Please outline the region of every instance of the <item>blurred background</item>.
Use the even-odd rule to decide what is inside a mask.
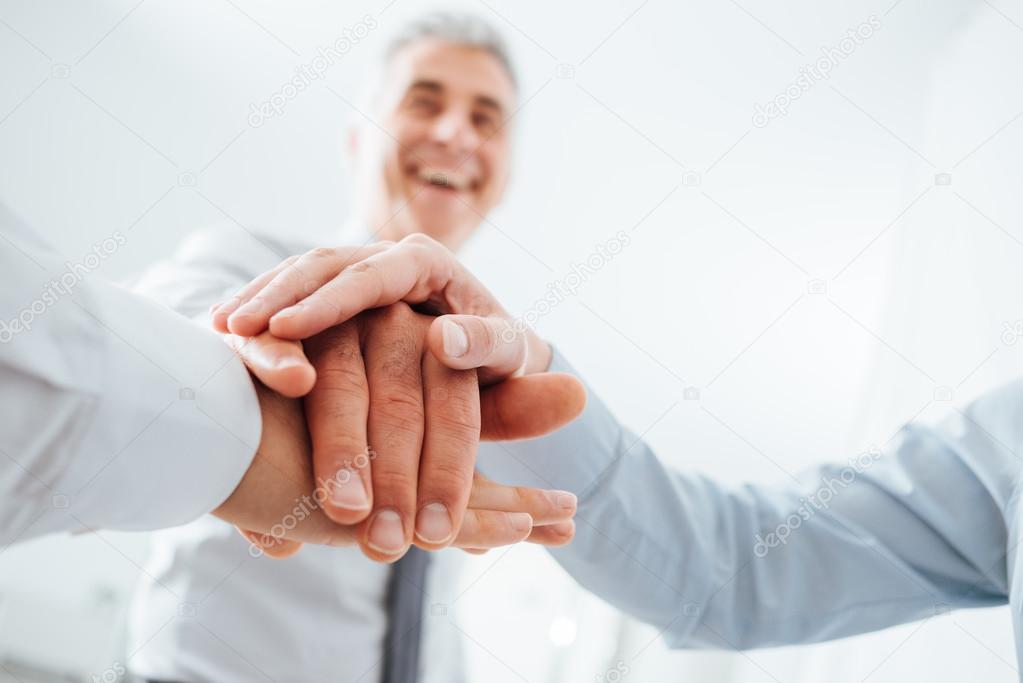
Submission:
[[[45,234],[72,261],[118,229],[128,242],[102,264],[102,276],[125,280],[164,256],[195,229],[217,227],[245,241],[255,225],[332,244],[351,204],[345,146],[367,75],[389,33],[409,17],[437,8],[466,9],[492,22],[509,40],[522,78],[522,106],[516,116],[516,161],[510,196],[469,246],[465,260],[514,312],[524,312],[620,230],[630,243],[536,324],[561,348],[626,424],[675,466],[730,480],[778,481],[821,459],[840,460],[880,445],[907,419],[931,420],[1023,370],[1023,27],[1023,8],[1006,0],[729,1],[517,2],[494,0],[440,5],[409,0],[350,1],[171,0],[0,1],[0,198]],[[655,633],[581,591],[542,551],[525,545],[471,559],[430,628],[458,628],[471,681],[543,683],[641,681],[1017,681],[1008,608],[938,614],[925,621],[831,644],[741,653],[668,652]],[[113,680],[132,655],[123,644],[124,613],[147,552],[145,534],[104,533],[91,536],[45,538],[0,551],[0,681]],[[369,16],[375,24],[327,74],[289,101],[283,113],[254,126],[250,107],[268,99],[323,47]],[[829,54],[833,67],[825,79],[807,75],[810,66]],[[843,42],[866,24],[869,38]]]

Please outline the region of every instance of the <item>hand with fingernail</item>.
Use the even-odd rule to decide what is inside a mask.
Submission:
[[[323,509],[337,523],[358,525],[357,541],[368,556],[379,561],[396,561],[412,543],[429,550],[454,545],[475,552],[525,539],[553,546],[568,542],[574,533],[575,497],[569,493],[504,487],[488,481],[473,470],[479,438],[503,440],[541,436],[572,420],[582,409],[586,396],[578,381],[567,375],[545,373],[551,349],[527,327],[516,324],[482,285],[440,243],[416,234],[399,242],[316,250],[289,260],[254,280],[229,301],[211,308],[212,322],[262,382],[288,396],[304,396],[316,482],[330,492]],[[268,543],[267,554],[290,555],[298,543]],[[441,316],[434,318],[411,310],[409,303]]]
[[[551,360],[551,348],[526,325],[513,319],[490,292],[442,244],[422,234],[413,234],[397,243],[382,242],[356,247],[319,248],[291,258],[247,284],[230,300],[212,307],[211,316],[214,329],[247,338],[263,334],[276,341],[307,339],[366,310],[402,302],[438,316],[429,327],[428,347],[443,365],[453,369],[478,369],[481,385],[487,386],[512,376],[545,372]],[[564,375],[557,381],[575,387],[566,391],[583,391],[577,381]]]
[[[311,441],[314,497],[329,520],[352,530],[351,537],[371,559],[387,562],[400,558],[412,543],[430,551],[451,545],[475,552],[526,540],[547,545],[566,544],[574,534],[575,497],[571,493],[507,487],[489,481],[474,471],[478,441],[484,439],[524,438],[545,434],[576,415],[582,407],[583,397],[554,375],[512,379],[480,392],[476,370],[454,370],[441,364],[426,346],[432,318],[399,303],[362,314],[300,343],[274,339],[268,332],[249,338],[225,336],[258,378],[284,395],[305,395],[303,403]],[[282,557],[296,552],[301,544],[298,539],[267,537],[266,530],[243,527],[243,533],[269,556]]]
[[[399,558],[411,543],[431,550],[453,544],[469,548],[468,532],[478,526],[490,529],[491,545],[505,544],[513,534],[493,528],[489,512],[532,514],[529,539],[554,544],[569,541],[574,530],[567,517],[550,516],[546,510],[511,507],[503,489],[473,472],[478,439],[513,439],[540,436],[575,418],[586,399],[579,381],[566,375],[544,373],[550,360],[550,348],[525,326],[517,325],[482,285],[439,243],[417,234],[399,242],[313,250],[256,278],[229,301],[211,308],[211,321],[262,381],[286,396],[304,396],[317,480],[329,484],[332,494],[325,504],[326,514],[341,524],[359,524],[359,542],[367,556],[386,562]],[[411,310],[410,303],[441,316],[434,319]],[[517,495],[537,502],[545,496],[519,490]],[[552,493],[546,497],[572,501],[575,506],[571,494]],[[476,538],[477,550],[491,547]]]

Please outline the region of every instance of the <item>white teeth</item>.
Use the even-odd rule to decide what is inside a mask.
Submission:
[[[457,190],[465,190],[469,188],[471,181],[467,176],[456,172],[444,171],[428,168],[422,168],[417,171],[418,179],[438,186],[451,188]]]

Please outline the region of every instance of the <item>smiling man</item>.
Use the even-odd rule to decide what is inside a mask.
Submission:
[[[366,559],[389,560],[405,551],[412,529],[393,530],[394,549],[376,544],[358,550],[306,547],[293,557],[278,561],[252,557],[250,545],[228,524],[209,519],[158,534],[132,610],[128,650],[135,652],[128,665],[140,678],[184,683],[250,681],[255,679],[406,682],[414,680],[456,683],[463,678],[456,631],[424,631],[418,666],[408,657],[419,645],[418,618],[412,618],[412,630],[398,623],[423,608],[422,580],[397,573],[411,557],[391,566]],[[509,177],[511,133],[508,121],[516,105],[517,89],[509,58],[496,32],[475,18],[434,14],[410,25],[389,44],[366,106],[369,120],[352,133],[350,147],[356,169],[353,192],[357,202],[350,227],[337,241],[397,240],[422,232],[455,250],[466,241],[503,197]],[[150,272],[141,288],[186,315],[196,316],[285,255],[306,252],[314,245],[270,237],[239,243],[209,233],[191,241],[174,260]],[[426,587],[454,580],[458,554],[445,552],[434,560]],[[352,477],[353,488],[338,490],[348,506],[366,501],[359,477]],[[556,545],[571,538],[572,528],[552,524],[542,542]],[[373,502],[380,506],[378,466],[384,455],[373,461]],[[442,521],[442,515],[414,531],[420,540]],[[374,437],[369,423],[370,446],[379,447],[391,434]],[[549,352],[545,346],[530,353],[541,363]],[[227,303],[213,317],[233,312]]]
[[[510,130],[506,124],[518,96],[510,62],[495,33],[479,21],[438,15],[412,25],[392,43],[370,104],[383,131],[374,126],[365,126],[351,137],[357,165],[356,196],[365,227],[379,227],[375,238],[396,241],[407,235],[422,232],[457,250],[502,198],[509,178]]]

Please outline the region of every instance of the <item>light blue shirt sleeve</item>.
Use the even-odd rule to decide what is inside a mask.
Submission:
[[[874,630],[961,607],[1005,604],[1009,590],[1006,572],[1007,520],[1015,504],[1014,490],[1021,460],[1015,455],[1023,441],[1023,384],[1017,383],[987,396],[935,428],[907,425],[886,449],[814,468],[799,478],[803,484],[729,487],[698,474],[666,467],[646,444],[622,427],[591,390],[583,415],[558,433],[539,439],[501,444],[481,465],[486,473],[502,481],[572,490],[580,497],[575,541],[551,554],[581,585],[626,612],[659,628],[671,646],[739,649],[819,641]],[[574,372],[556,351],[551,371]]]

